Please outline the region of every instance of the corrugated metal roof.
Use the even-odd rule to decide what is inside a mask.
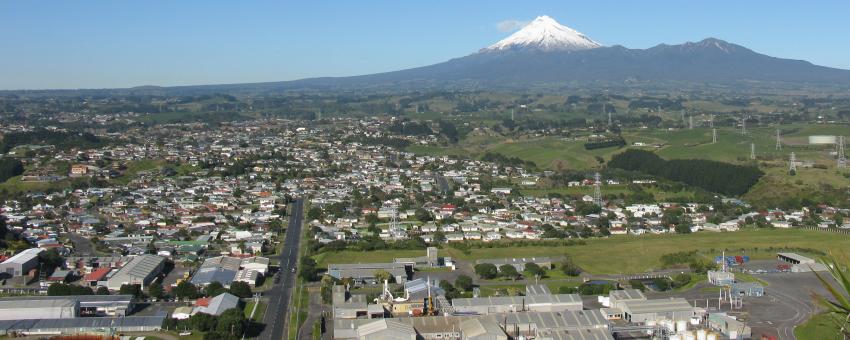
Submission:
[[[582,310],[580,311],[546,312],[532,312],[510,313],[506,314],[505,318],[506,324],[534,324],[538,330],[547,329],[552,330],[565,329],[596,328],[608,325],[608,322],[600,310]]]
[[[668,312],[693,310],[693,307],[685,299],[679,298],[672,298],[668,299],[636,300],[622,302],[624,312],[634,315],[637,314],[660,313]]]
[[[581,304],[582,300],[578,294],[553,294],[549,295],[514,296],[494,297],[464,298],[452,299],[452,306],[477,306],[514,305],[518,306],[522,305],[555,304]]]

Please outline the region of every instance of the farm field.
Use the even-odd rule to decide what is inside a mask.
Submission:
[[[696,127],[692,129],[625,129],[622,134],[630,146],[623,148],[612,148],[585,150],[582,141],[551,137],[523,137],[516,140],[498,136],[472,136],[455,145],[446,147],[426,146],[412,146],[407,150],[418,154],[478,157],[488,151],[533,162],[540,168],[555,170],[595,170],[605,165],[599,159],[607,162],[615,154],[630,148],[638,148],[653,151],[666,159],[706,159],[732,163],[757,165],[766,175],[742,198],[761,207],[776,207],[788,204],[788,200],[798,200],[804,197],[823,199],[821,187],[840,188],[850,186],[850,170],[836,168],[832,145],[808,145],[808,135],[850,135],[850,127],[843,124],[791,124],[779,126],[782,133],[782,150],[776,150],[776,126],[754,126],[748,128],[744,136],[739,127],[717,125],[718,143],[712,143],[712,130],[707,127]],[[583,188],[538,188],[521,189],[523,193],[534,195],[544,195],[550,192],[565,194],[583,194]],[[796,176],[788,175],[788,158],[792,151],[799,162],[812,164],[816,167],[799,166]],[[691,193],[654,193],[657,200],[686,196]],[[628,189],[612,188],[603,188],[603,194],[619,194]],[[755,145],[756,160],[750,160],[751,143]],[[641,142],[650,146],[633,147],[634,142]]]
[[[593,274],[625,274],[638,273],[661,269],[660,257],[664,254],[682,251],[696,250],[708,258],[718,254],[722,249],[726,249],[734,255],[745,254],[754,259],[769,259],[775,256],[776,251],[769,251],[768,248],[782,248],[793,247],[817,249],[821,251],[840,250],[850,246],[850,238],[836,233],[793,229],[753,229],[736,232],[723,232],[719,233],[703,232],[693,234],[679,235],[616,236],[604,239],[586,239],[586,245],[564,246],[557,247],[547,246],[511,246],[506,244],[491,248],[470,249],[468,254],[454,248],[448,247],[440,250],[440,256],[449,256],[457,260],[472,261],[487,258],[561,256],[567,255],[586,272]],[[425,251],[415,250],[411,251],[385,250],[383,251],[361,252],[348,251],[325,253],[314,256],[320,267],[325,267],[330,263],[353,263],[386,262],[398,257],[422,256]]]

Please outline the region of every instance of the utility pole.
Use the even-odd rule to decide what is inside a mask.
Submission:
[[[845,154],[845,150],[844,146],[845,142],[845,137],[843,136],[838,136],[837,165],[838,168],[846,168],[847,166],[847,160]]]
[[[746,116],[742,116],[741,124],[742,128],[741,134],[744,135],[746,134]]]
[[[778,129],[776,131],[776,150],[781,150],[781,131],[782,130]]]
[[[712,144],[716,144],[717,142],[717,130],[718,129],[714,128],[712,130]]]
[[[693,128],[693,116],[689,116],[688,118],[689,128],[691,131]]]
[[[597,206],[602,207],[603,203],[602,201],[601,186],[601,176],[599,172],[596,172],[594,176],[594,202]]]
[[[755,150],[755,144],[753,143],[751,143],[750,158],[751,160],[755,160],[756,159]]]

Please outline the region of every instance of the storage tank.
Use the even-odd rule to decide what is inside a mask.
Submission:
[[[830,135],[812,135],[808,137],[809,144],[815,145],[832,144],[836,144],[837,140],[836,136]]]
[[[687,321],[683,320],[680,320],[676,321],[676,331],[679,332],[683,332],[687,330]]]
[[[657,325],[657,322],[654,320],[648,320],[647,322],[647,326],[653,327]],[[646,331],[647,333],[647,335],[651,335],[654,333],[652,329]]]
[[[673,321],[669,320],[663,320],[661,323],[661,325],[669,331],[671,332],[675,332],[675,324]]]
[[[677,334],[673,334],[675,335],[672,335],[667,339],[672,340],[681,340],[681,337]]]
[[[713,333],[708,333],[707,338],[707,340],[717,340],[717,334]]]
[[[699,329],[698,331],[697,329],[696,336],[697,340],[707,340],[707,331],[704,329]]]

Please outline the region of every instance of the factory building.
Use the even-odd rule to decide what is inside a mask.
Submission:
[[[63,316],[60,318],[71,318],[75,316],[125,316],[132,313],[134,307],[132,295],[77,295],[75,296],[31,296],[9,297],[0,300],[0,315],[10,315],[15,319],[44,319],[48,317],[40,317],[40,311],[30,311],[22,314],[19,309],[39,308],[30,306],[53,306],[47,308],[44,313]],[[73,305],[75,309],[73,313],[66,310],[58,310],[60,305]],[[6,320],[1,316],[0,316],[0,320]]]
[[[6,274],[9,276],[20,276],[24,275],[31,270],[37,268],[39,260],[38,259],[38,255],[45,250],[41,248],[31,248],[23,251],[0,263],[0,274]]]
[[[107,279],[107,288],[111,290],[119,290],[122,285],[129,284],[139,284],[145,287],[149,285],[156,276],[160,274],[165,264],[165,258],[155,255],[146,255],[148,254],[135,257],[128,263]]]
[[[541,333],[546,333],[550,334],[568,332],[579,332],[585,330],[600,330],[609,335],[610,337],[609,322],[601,311],[597,310],[578,310],[574,311],[509,313],[504,316],[504,330],[511,336],[515,338],[521,337],[532,338],[537,338],[541,337]]]
[[[711,329],[719,332],[730,339],[747,339],[752,337],[752,329],[744,323],[724,313],[711,313],[708,317],[708,324]]]
[[[67,334],[98,333],[111,329],[117,332],[146,332],[159,331],[166,316],[127,316],[129,317],[105,318],[79,317],[78,318],[56,319],[12,320],[0,321],[0,334],[44,335]]]
[[[496,265],[497,269],[503,265],[510,265],[514,267],[519,272],[523,272],[527,263],[534,263],[543,268],[552,268],[553,263],[553,259],[548,257],[532,257],[530,258],[514,258],[492,259],[487,259],[477,260],[475,264],[491,264]]]
[[[526,311],[551,312],[572,311],[582,310],[583,302],[578,294],[551,294],[549,295],[513,296],[495,297],[463,298],[452,299],[452,303],[455,313],[462,314],[473,314],[484,315],[498,313],[512,313]]]
[[[409,264],[401,263],[367,263],[363,264],[329,264],[327,273],[331,276],[337,279],[350,278],[354,279],[355,285],[373,285],[379,283],[374,274],[379,271],[386,271],[394,278],[396,283],[402,284],[408,281],[409,273],[412,269]]]
[[[791,272],[798,272],[821,271],[827,271],[828,269],[824,264],[820,263],[813,259],[794,253],[778,253],[777,256],[778,260],[785,262],[792,263]]]
[[[675,321],[688,320],[696,314],[696,309],[689,304],[686,299],[678,298],[672,298],[668,299],[636,300],[622,301],[623,318],[629,322],[634,323],[647,323],[648,321],[669,320]]]
[[[59,319],[74,318],[79,316],[80,304],[76,299],[70,298],[53,298],[49,299],[4,299],[0,300],[0,320],[16,320],[39,319]]]
[[[527,338],[544,339],[579,339],[608,340],[612,339],[609,323],[598,310],[586,311],[516,313],[473,316],[441,316],[407,317],[391,319],[334,319],[333,324],[334,339],[424,339],[428,340],[443,339],[500,340]]]

